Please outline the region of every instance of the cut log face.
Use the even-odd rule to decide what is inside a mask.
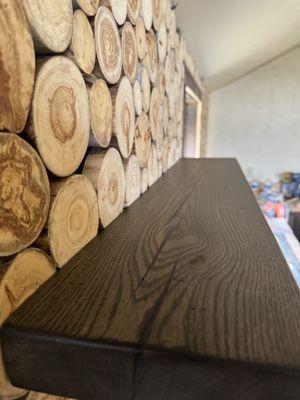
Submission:
[[[162,5],[161,0],[152,0],[153,18],[153,25],[155,30],[158,31],[159,31],[161,23],[161,19],[162,15],[161,8]]]
[[[48,169],[54,174],[61,177],[67,176],[71,174],[77,169],[85,154],[88,144],[90,127],[88,98],[85,83],[80,72],[74,63],[67,58],[61,56],[57,56],[48,59],[42,66],[37,75],[35,86],[32,108],[32,126],[34,139],[40,154]]]
[[[138,59],[136,41],[135,31],[130,22],[126,22],[122,29],[122,55],[123,69],[125,74],[133,85],[134,84],[137,71]]]
[[[145,27],[147,31],[151,30],[153,14],[152,0],[141,0],[141,5],[140,12],[144,21]]]
[[[169,126],[169,107],[168,100],[167,96],[164,96],[163,103],[163,129],[165,136],[168,136],[169,132],[168,130]]]
[[[127,13],[127,0],[100,0],[100,5],[108,7],[111,11],[118,25],[123,25],[126,19]]]
[[[152,144],[151,147],[150,155],[148,161],[148,168],[147,166],[148,172],[148,183],[150,187],[157,181],[158,177],[158,164],[156,148],[154,144]]]
[[[35,72],[35,57],[33,44],[26,16],[20,3],[9,0],[0,0],[0,46],[1,50],[0,65],[0,131],[9,131],[18,133],[24,129],[29,111],[33,88]]]
[[[143,168],[141,171],[141,192],[142,194],[146,192],[148,188],[148,172],[147,168]]]
[[[147,166],[151,148],[151,132],[149,119],[145,113],[142,113],[137,119],[136,123],[135,142],[135,150],[139,163],[142,168]]]
[[[155,82],[157,74],[158,62],[158,55],[157,51],[156,38],[154,33],[151,29],[148,33],[147,31],[146,39],[147,43],[147,49],[145,59],[144,61],[145,65],[148,69],[151,81],[153,83]]]
[[[176,40],[176,17],[175,12],[173,9],[170,14],[170,18],[169,35],[169,39],[171,48],[175,48]]]
[[[96,55],[94,37],[92,28],[85,13],[81,10],[77,10],[74,14],[73,27],[73,32],[71,42],[71,49],[73,53],[75,61],[78,66],[83,72],[87,74],[91,74],[94,68]]]
[[[91,151],[88,155],[85,162],[83,172],[88,177],[89,177],[97,191],[98,200],[99,214],[101,225],[105,228],[122,213],[124,204],[125,194],[125,180],[124,169],[121,157],[118,151],[111,147],[106,153],[102,153]]]
[[[151,133],[153,140],[156,140],[158,136],[160,128],[161,120],[161,111],[160,98],[158,88],[154,87],[151,94],[150,107],[149,114],[151,130]]]
[[[37,238],[41,231],[46,220],[49,207],[50,195],[49,186],[49,182],[46,170],[41,160],[35,150],[25,141],[14,134],[0,133],[0,239],[0,256],[6,256],[17,253],[30,245]]]
[[[125,207],[128,207],[136,201],[140,197],[141,191],[141,172],[138,159],[135,155],[131,155],[129,159],[125,163]]]
[[[146,52],[146,32],[144,23],[142,18],[139,17],[136,23],[135,31],[136,35],[136,39],[137,49],[138,56],[140,60],[143,60],[145,56]]]
[[[141,115],[143,107],[142,106],[142,96],[141,85],[139,81],[137,80],[136,80],[133,87],[134,102],[135,106],[136,113],[138,116]]]
[[[158,179],[160,179],[162,177],[163,173],[162,168],[162,163],[160,159],[158,162]]]
[[[112,13],[105,7],[101,6],[99,8],[95,18],[94,25],[95,40],[97,56],[100,68],[103,75],[108,82],[112,84],[117,83],[120,78],[122,69],[121,43],[118,29]]]
[[[93,134],[98,144],[102,147],[107,147],[110,143],[112,135],[112,101],[110,92],[106,83],[104,80],[96,80],[93,85],[89,93],[91,126]]]
[[[136,25],[139,16],[140,8],[140,0],[128,0],[127,7],[127,15],[130,22],[134,25]]]
[[[30,248],[20,253],[12,259],[3,260],[0,266],[0,327],[9,316],[42,284],[55,273],[56,269],[54,264],[50,257],[40,250],[32,248]],[[5,400],[18,398],[26,394],[26,390],[13,387],[10,382],[5,371],[3,361],[1,350],[1,342],[0,345],[0,387],[1,399]]]
[[[73,5],[74,9],[80,8],[89,16],[93,16],[96,14],[99,4],[99,0],[73,0]]]
[[[80,175],[75,175],[58,183],[59,188],[52,205],[49,216],[48,225],[48,235],[49,247],[52,257],[60,268],[77,253],[82,248],[97,235],[99,223],[99,217],[96,192],[92,184],[87,177]],[[53,187],[51,183],[51,192],[56,192],[54,182]]]
[[[165,69],[163,64],[161,62],[158,67],[157,79],[156,80],[156,85],[158,89],[160,98],[160,101],[162,101],[164,97],[165,91]]]
[[[129,80],[127,77],[123,77],[121,80],[119,85],[115,88],[111,88],[112,97],[113,101],[113,122],[114,132],[117,138],[118,146],[120,151],[122,155],[125,159],[129,157],[131,153],[132,149],[135,132],[135,110],[133,96],[133,91]]]
[[[160,62],[164,62],[165,60],[166,55],[167,51],[167,35],[166,26],[164,22],[163,22],[160,27],[160,28],[158,32],[157,42],[158,48],[158,53]]]
[[[170,28],[171,22],[171,1],[173,0],[164,0],[166,4],[165,5],[165,11],[164,9],[165,15],[165,21],[167,30],[171,29]]]
[[[158,131],[158,133],[155,144],[156,146],[157,156],[158,160],[161,160],[162,156],[163,148],[163,141],[164,139],[162,126],[160,124]]]
[[[148,113],[150,105],[151,88],[150,85],[150,79],[148,71],[146,68],[143,68],[141,75],[141,84],[142,100],[143,110],[147,113]]]
[[[165,138],[163,142],[163,148],[161,161],[162,167],[162,172],[165,173],[167,172],[168,168],[169,150],[169,142],[168,138]]]
[[[73,13],[72,0],[21,0],[25,10],[31,29],[36,51],[38,54],[51,52],[58,53],[65,51],[70,42],[72,33],[73,17]]]

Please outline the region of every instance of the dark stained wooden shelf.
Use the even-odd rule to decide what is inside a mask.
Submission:
[[[300,294],[288,267],[236,161],[231,159],[205,159],[201,160],[182,160],[133,205],[54,276],[8,319],[2,330],[3,353],[9,375],[15,385],[31,389],[79,399],[128,400],[245,399],[300,399]]]

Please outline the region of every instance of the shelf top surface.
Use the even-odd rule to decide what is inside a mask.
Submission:
[[[295,369],[300,368],[300,294],[276,242],[236,161],[232,159],[204,159],[200,160],[181,160],[170,171],[64,267],[15,312],[4,326],[4,340],[9,339],[10,331],[49,338],[74,340],[78,343],[111,344],[127,348],[167,350],[199,357]]]

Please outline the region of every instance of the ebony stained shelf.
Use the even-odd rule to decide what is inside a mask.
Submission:
[[[2,331],[3,350],[8,372],[14,384],[30,389],[80,399],[126,400],[247,399],[300,399],[300,294],[287,265],[236,161],[231,159],[206,159],[200,160],[182,160],[133,205],[64,267],[9,318]]]

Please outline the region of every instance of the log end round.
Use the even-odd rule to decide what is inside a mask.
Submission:
[[[110,0],[110,5],[112,13],[113,14],[115,19],[118,24],[119,25],[123,25],[126,19],[127,13],[127,1],[129,0]]]
[[[30,245],[37,238],[41,231],[46,220],[49,206],[50,197],[48,176],[45,168],[36,151],[25,141],[14,134],[0,133],[0,235],[1,239],[0,244],[0,256],[6,256],[17,253]]]
[[[156,148],[154,144],[152,144],[151,147],[150,155],[149,156],[147,170],[148,168],[148,182],[150,188],[158,179],[158,164]]]
[[[32,39],[25,13],[20,2],[14,2],[10,0],[1,0],[0,5],[1,9],[0,16],[0,90],[1,94],[0,103],[0,131],[9,131],[19,133],[24,129],[29,111],[33,89],[35,73],[35,57]]]
[[[161,111],[160,98],[158,88],[154,87],[151,94],[150,105],[149,116],[150,120],[151,132],[153,140],[156,140],[159,134],[161,121]]]
[[[89,108],[88,97],[85,83],[80,72],[74,63],[67,58],[60,56],[49,58],[40,69],[36,79],[32,108],[32,115],[34,135],[37,147],[42,158],[48,169],[54,174],[61,177],[71,175],[79,166],[85,154],[88,144],[90,127]]]
[[[78,66],[83,72],[87,74],[91,74],[94,68],[96,55],[95,45],[93,31],[91,26],[85,13],[80,10],[76,10],[74,14],[73,25],[73,32],[71,42],[71,46],[76,62]]]
[[[137,51],[135,31],[130,22],[126,22],[122,29],[122,37],[121,35],[122,43],[122,57],[124,73],[128,78],[132,85],[135,81],[135,79],[137,72],[138,58]]]
[[[93,85],[90,92],[90,107],[91,127],[94,135],[97,141],[100,146],[106,148],[110,143],[112,135],[112,101],[110,92],[106,83],[104,80],[98,79]]]
[[[60,53],[66,50],[71,40],[73,23],[73,9],[71,0],[22,0],[23,5],[31,28],[36,49],[38,53],[49,53],[49,51],[55,53]]]
[[[96,192],[91,182],[83,175],[74,175],[66,180],[64,184],[58,192],[51,208],[48,225],[48,234],[49,246],[51,255],[60,268],[92,239],[97,235],[99,223],[99,217]]]
[[[97,184],[98,200],[100,220],[101,224],[105,228],[122,213],[124,205],[125,195],[125,178],[124,169],[121,157],[118,151],[111,147],[105,154],[100,170]]]
[[[140,16],[137,20],[135,30],[136,35],[137,51],[139,59],[142,60],[144,59],[146,52],[146,32],[144,23],[142,18]]]
[[[128,207],[136,201],[140,197],[141,191],[141,172],[138,159],[135,155],[131,155],[127,162],[125,164],[125,207]]]
[[[141,115],[142,111],[142,98],[141,85],[139,81],[137,80],[136,80],[133,87],[134,101],[136,113],[139,117]]]
[[[133,92],[132,87],[128,78],[127,77],[123,77],[118,88],[115,107],[115,135],[116,133],[119,148],[122,155],[125,159],[129,157],[132,150],[133,143],[135,131],[135,110],[133,96]]]
[[[96,14],[99,4],[99,0],[75,0],[75,1],[82,10],[89,16],[93,16]],[[74,2],[74,0],[73,0],[73,4]]]
[[[152,0],[141,0],[141,12],[144,22],[146,30],[148,31],[151,29],[152,23],[153,13],[153,9]]]
[[[143,168],[141,171],[141,193],[143,194],[147,191],[148,187],[148,172],[147,168]]]
[[[139,16],[140,8],[140,0],[128,0],[127,7],[127,15],[130,22],[134,25],[136,25]]]
[[[94,26],[95,36],[95,40],[97,56],[100,68],[105,78],[109,83],[113,84],[117,83],[120,78],[122,69],[121,43],[118,29],[114,18],[111,12],[106,7],[102,6],[99,8],[95,18]]]
[[[136,123],[135,140],[135,150],[140,166],[143,168],[147,166],[151,148],[151,134],[150,123],[148,117],[144,112],[137,119]]]

